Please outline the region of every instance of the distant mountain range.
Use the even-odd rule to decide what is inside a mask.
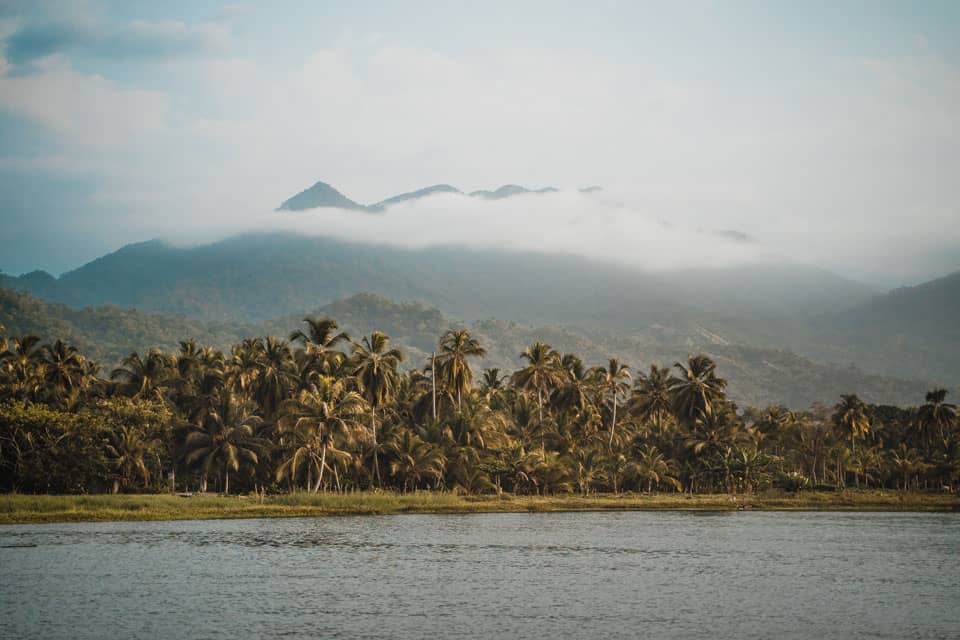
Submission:
[[[372,212],[381,212],[392,205],[420,199],[439,193],[451,193],[492,200],[502,199],[525,194],[541,194],[557,192],[557,188],[551,187],[533,189],[511,184],[504,185],[494,190],[479,190],[467,193],[447,184],[437,184],[414,191],[400,194],[373,204],[365,205],[355,202],[327,183],[319,181],[313,185],[281,203],[277,210],[296,211],[318,208],[334,208]],[[591,193],[601,190],[597,185],[578,190],[584,193]]]
[[[512,372],[519,364],[519,353],[535,340],[545,341],[564,353],[577,353],[589,364],[600,364],[613,355],[641,370],[653,362],[668,366],[693,351],[706,353],[718,363],[720,374],[729,380],[730,397],[741,406],[761,406],[779,402],[795,408],[805,408],[818,401],[833,402],[839,392],[857,393],[869,402],[910,405],[920,402],[928,384],[868,374],[856,368],[819,364],[788,351],[729,344],[696,327],[689,330],[661,326],[617,335],[576,327],[533,326],[491,319],[468,324],[470,329],[488,351],[487,357],[476,363],[477,368],[493,366]],[[261,335],[287,336],[293,329],[301,327],[303,315],[334,317],[355,338],[377,329],[386,332],[405,353],[405,368],[422,366],[444,330],[465,324],[450,318],[435,308],[418,303],[397,303],[376,295],[360,294],[308,311],[255,324],[211,322],[166,315],[150,314],[114,306],[79,309],[42,301],[27,294],[0,289],[0,323],[7,327],[9,335],[36,334],[47,340],[64,339],[101,364],[103,376],[133,349],[142,352],[155,347],[168,351],[178,350],[180,340],[195,338],[199,343],[224,349],[246,337]]]
[[[572,256],[445,247],[416,250],[343,242],[328,238],[276,233],[240,235],[207,245],[185,248],[154,241],[130,245],[56,278],[42,271],[15,277],[0,275],[0,287],[18,290],[77,309],[89,306],[114,305],[198,321],[251,326],[322,307],[360,293],[375,294],[393,300],[423,303],[458,321],[473,323],[494,318],[527,326],[549,326],[637,342],[631,353],[650,354],[634,364],[683,350],[759,349],[764,353],[785,350],[812,361],[899,379],[924,380],[953,387],[960,384],[960,272],[910,289],[881,293],[823,270],[789,265],[654,272]],[[772,359],[767,374],[780,381],[781,369]]]

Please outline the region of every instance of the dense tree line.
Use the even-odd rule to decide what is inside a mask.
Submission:
[[[470,363],[486,351],[467,330],[450,330],[440,338],[435,354],[418,368],[402,370],[403,356],[380,331],[353,341],[329,318],[310,318],[286,340],[275,337],[245,339],[226,353],[185,340],[177,352],[130,353],[121,366],[107,373],[63,341],[44,343],[35,335],[0,339],[0,489],[28,492],[212,491],[348,491],[384,488],[405,491],[431,489],[476,493],[550,494],[636,491],[751,492],[773,487],[785,489],[865,487],[869,488],[955,490],[960,476],[960,432],[956,410],[942,389],[930,391],[921,407],[910,409],[866,404],[854,395],[843,395],[835,406],[792,412],[781,406],[740,409],[726,397],[726,383],[710,359],[699,354],[668,368],[655,365],[637,372],[613,358],[605,366],[587,367],[576,355],[559,353],[546,344],[535,342],[520,355],[521,367],[508,375],[493,367],[476,373]]]

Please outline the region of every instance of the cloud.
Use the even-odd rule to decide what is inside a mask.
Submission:
[[[229,48],[231,38],[229,30],[221,24],[201,24],[191,25],[177,21],[146,22],[136,21],[121,23],[104,22],[90,19],[73,19],[69,20],[29,20],[5,39],[5,56],[9,63],[19,67],[52,55],[78,52],[101,58],[122,59],[166,58],[225,51]]]
[[[89,166],[94,159],[89,156],[90,149],[112,148],[114,153],[129,151],[131,145],[141,144],[154,132],[164,127],[170,112],[170,100],[164,93],[136,88],[125,88],[101,76],[79,73],[60,61],[48,60],[36,75],[0,75],[0,110],[20,114],[42,124],[61,136],[61,141],[77,148],[78,160]]]
[[[278,65],[250,56],[175,57],[174,52],[228,50],[229,33],[178,23],[100,24],[36,33],[31,46],[22,26],[19,64],[29,61],[33,73],[0,75],[0,108],[29,118],[58,133],[62,143],[50,163],[96,175],[97,185],[76,213],[91,234],[117,244],[158,236],[207,240],[249,228],[279,228],[411,246],[433,243],[567,252],[647,266],[702,266],[764,260],[806,262],[885,282],[952,268],[950,248],[960,246],[957,134],[960,130],[960,80],[955,66],[927,53],[893,59],[850,59],[824,63],[802,78],[746,88],[682,76],[654,65],[566,51],[505,47],[479,55],[406,47],[363,38],[342,40],[311,51],[293,64]],[[369,203],[430,184],[449,183],[468,191],[512,183],[564,187],[565,193],[489,203],[439,196],[374,216],[332,211],[273,215],[273,206],[317,180],[327,181],[355,200]],[[133,61],[170,54],[164,65],[151,64],[150,82],[120,81],[82,70],[69,57],[78,51],[97,56],[126,55]],[[589,197],[571,192],[594,182],[606,189]],[[40,167],[43,157],[21,159]]]

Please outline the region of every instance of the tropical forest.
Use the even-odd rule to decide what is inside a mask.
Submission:
[[[46,341],[39,335],[0,336],[0,490],[21,493],[218,493],[222,494],[345,493],[376,491],[533,496],[644,493],[678,494],[837,491],[859,488],[907,492],[956,490],[960,481],[960,432],[956,409],[943,389],[932,389],[911,408],[869,404],[852,394],[798,412],[782,406],[740,407],[728,398],[728,382],[708,355],[692,355],[682,361],[634,368],[616,359],[594,364],[536,341],[518,355],[519,369],[476,368],[486,349],[466,328],[445,331],[423,362],[410,362],[382,331],[352,338],[330,317],[307,317],[292,335],[247,338],[223,351],[187,339],[174,351],[132,352],[109,371],[62,340]]]

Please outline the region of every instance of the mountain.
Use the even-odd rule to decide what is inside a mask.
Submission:
[[[856,368],[821,365],[787,351],[728,344],[695,327],[688,330],[660,326],[619,336],[575,327],[537,326],[491,319],[469,323],[470,330],[488,350],[488,356],[475,364],[477,369],[494,365],[508,372],[519,367],[519,353],[535,340],[545,341],[564,353],[576,353],[589,365],[602,364],[610,357],[619,357],[641,371],[654,362],[667,366],[693,352],[703,352],[717,361],[721,375],[728,379],[730,397],[741,406],[761,406],[778,402],[794,408],[805,408],[816,402],[832,403],[840,393],[853,392],[871,402],[905,405],[916,404],[928,388],[927,384],[865,374]],[[385,331],[405,354],[405,368],[422,367],[444,331],[463,324],[422,303],[397,303],[376,295],[360,294],[312,310],[252,325],[200,321],[109,306],[78,310],[59,304],[47,303],[25,294],[0,289],[0,324],[6,325],[8,335],[36,334],[49,341],[63,338],[100,363],[103,376],[133,350],[143,352],[155,346],[167,351],[177,350],[179,341],[194,337],[199,343],[224,349],[246,337],[260,335],[286,336],[300,326],[304,315],[333,317],[355,338],[377,329]]]
[[[395,300],[421,302],[468,323],[493,318],[536,326],[566,326],[613,336],[640,335],[651,350],[669,342],[671,331],[693,344],[707,335],[718,348],[739,345],[792,352],[811,360],[889,377],[928,380],[949,386],[960,383],[960,342],[956,334],[956,278],[884,295],[823,270],[788,265],[654,272],[567,255],[441,247],[418,250],[343,242],[328,238],[276,233],[240,235],[204,246],[178,247],[155,241],[130,245],[56,278],[38,272],[17,278],[0,275],[0,287],[27,291],[48,300],[76,307],[114,305],[208,321],[251,324],[313,309],[359,293],[372,293]]]
[[[352,210],[365,210],[365,207],[348,198],[327,183],[318,181],[311,187],[286,200],[280,205],[279,210],[296,211],[322,207],[336,208]]]
[[[956,370],[960,355],[960,270],[944,277],[912,287],[904,287],[873,298],[829,317],[819,326],[818,343],[838,345],[847,360],[855,360],[861,366],[876,368],[891,360],[898,361],[903,375],[950,381],[948,373]]]
[[[447,184],[437,184],[414,191],[400,194],[370,205],[362,205],[348,198],[327,183],[317,182],[311,187],[286,200],[279,206],[277,210],[297,211],[315,208],[336,208],[352,210],[362,210],[372,212],[381,212],[391,205],[427,197],[436,193],[449,193],[464,194],[459,189]],[[550,193],[557,192],[557,188],[549,187],[533,190],[517,185],[504,185],[493,191],[482,190],[471,192],[468,196],[489,199],[501,199],[529,193]],[[600,187],[591,187],[587,189],[581,189],[581,192],[592,192],[600,189]]]
[[[551,193],[559,191],[555,188],[551,187],[546,187],[536,190],[532,190],[522,186],[509,184],[504,185],[493,191],[485,190],[481,190],[472,192],[468,195],[475,197],[481,197],[487,199],[501,199],[523,194],[536,193]]]
[[[113,304],[204,319],[254,322],[340,299],[363,291],[397,299],[422,301],[464,320],[495,317],[533,323],[585,324],[610,329],[632,329],[639,325],[693,317],[714,322],[730,317],[759,320],[773,317],[804,316],[852,306],[869,298],[872,290],[825,271],[792,266],[745,267],[660,273],[568,255],[445,247],[410,249],[343,242],[329,238],[279,233],[261,233],[236,236],[207,245],[181,248],[156,241],[128,245],[57,278],[0,278],[0,286],[28,291],[52,300],[76,306]]]
[[[178,349],[178,341],[193,337],[201,343],[223,347],[248,335],[256,335],[258,328],[237,323],[208,322],[167,315],[146,314],[135,309],[127,309],[115,306],[92,307],[77,309],[61,304],[47,302],[23,293],[0,288],[0,325],[6,326],[6,335],[11,336],[34,334],[50,341],[62,339],[77,347],[83,353],[99,362],[106,370],[100,371],[103,376],[133,350],[142,351],[154,347],[170,350]]]
[[[381,211],[392,205],[407,201],[423,198],[438,193],[450,193],[463,194],[460,190],[450,185],[444,184],[438,184],[414,191],[397,195],[367,207],[368,210],[375,211]]]

